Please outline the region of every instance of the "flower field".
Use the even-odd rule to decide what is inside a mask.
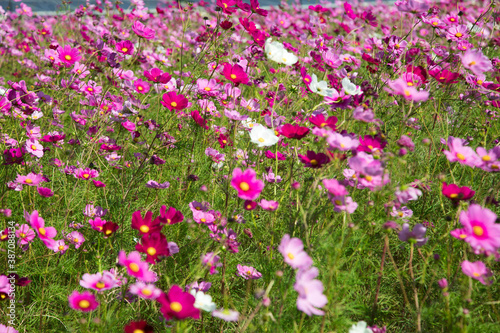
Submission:
[[[39,16],[19,0],[9,12],[0,8],[0,256],[4,264],[0,271],[0,333],[48,332],[338,332],[361,333],[410,332],[500,332],[500,208],[500,32],[500,15],[494,2],[413,1],[356,3],[338,2],[307,6],[289,4],[263,9],[258,1],[224,0],[194,3],[161,2],[156,9],[148,9],[141,0],[133,0],[130,8],[122,8],[119,2],[98,0],[53,16]]]

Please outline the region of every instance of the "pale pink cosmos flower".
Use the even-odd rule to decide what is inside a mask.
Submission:
[[[56,240],[52,245],[51,249],[56,253],[64,254],[69,248],[69,247],[62,238],[61,240]]]
[[[397,80],[388,82],[388,86],[391,88],[385,88],[385,90],[392,94],[399,95],[403,96],[406,100],[417,102],[426,101],[429,97],[429,91],[421,91],[416,88],[412,86],[408,86],[406,81],[402,78],[398,78]]]
[[[71,242],[71,243],[75,245],[75,249],[77,249],[82,245],[85,240],[84,235],[77,231],[74,231],[66,235],[67,240]]]
[[[280,202],[270,200],[270,201],[264,199],[260,199],[262,200],[257,204],[263,209],[269,211],[274,211],[278,209],[279,203]]]
[[[256,172],[252,169],[248,169],[243,172],[241,169],[237,168],[233,170],[231,185],[232,187],[237,190],[239,198],[246,200],[254,200],[258,198],[264,187],[264,182],[256,178]]]
[[[128,258],[126,253],[123,250],[119,252],[118,260],[118,264],[127,267],[127,273],[132,276],[142,281],[147,282],[157,282],[158,278],[155,272],[149,270],[149,266],[147,262],[143,262],[141,259],[141,254],[136,251],[129,253]]]
[[[39,158],[43,157],[44,153],[43,151],[43,147],[36,139],[32,138],[31,138],[27,140],[25,146],[26,150],[31,154]]]
[[[322,315],[325,313],[318,308],[324,307],[328,302],[327,297],[323,294],[324,288],[323,283],[319,280],[314,279],[320,274],[316,267],[312,267],[308,269],[302,269],[297,272],[296,281],[293,288],[299,293],[299,297],[297,299],[297,308],[309,316],[314,315]]]
[[[336,132],[332,132],[327,138],[326,140],[328,144],[329,144],[331,148],[335,148],[341,151],[345,151],[355,149],[360,145],[358,138],[353,138],[350,136],[345,136],[341,134]]]
[[[2,324],[0,324],[0,333],[19,333],[19,331],[15,329],[16,328],[10,326],[6,326]]]
[[[457,162],[473,167],[477,166],[481,164],[481,160],[471,147],[464,146],[463,144],[464,140],[450,136],[448,139],[447,143],[449,151],[444,150],[443,152],[447,158],[451,162]]]
[[[38,186],[43,180],[43,179],[42,175],[31,173],[30,172],[27,176],[18,175],[15,181],[16,183],[24,185],[33,186]]]
[[[222,263],[218,262],[220,261],[220,257],[213,252],[209,252],[201,257],[202,263],[205,266],[209,267],[210,271],[210,275],[217,274],[218,272],[216,268],[222,266]]]
[[[210,224],[214,222],[216,220],[215,219],[214,215],[209,212],[198,211],[194,211],[193,214],[193,219],[198,223]]]
[[[481,160],[479,167],[486,171],[491,172],[500,172],[500,147],[497,146],[489,151],[482,147],[478,147],[476,150],[478,156]]]
[[[344,196],[349,194],[345,187],[341,184],[340,184],[338,180],[334,179],[323,179],[322,184],[323,182],[324,187],[334,196]]]
[[[146,299],[153,300],[157,298],[162,294],[162,290],[158,288],[153,284],[147,284],[141,281],[137,281],[136,283],[132,284],[129,288],[129,290],[132,294],[140,296],[142,298]]]
[[[422,197],[422,191],[418,189],[411,186],[405,185],[402,186],[397,188],[396,192],[395,190],[395,195],[397,199],[400,203],[407,203],[408,201],[412,201],[417,200],[421,195]]]
[[[79,283],[84,288],[100,291],[108,290],[119,286],[118,281],[113,274],[107,271],[102,272],[104,273],[99,273],[93,274],[85,273]]]
[[[82,292],[81,294],[75,290],[68,298],[69,305],[72,309],[85,312],[89,312],[95,310],[99,305],[94,295],[87,291]]]
[[[487,268],[485,264],[480,261],[472,262],[464,260],[461,265],[463,273],[468,276],[479,281],[484,285],[488,285],[493,282],[490,278],[493,274],[491,270]]]
[[[290,234],[285,234],[282,239],[280,244],[278,248],[279,252],[283,255],[285,262],[295,269],[308,269],[312,264],[312,259],[304,250],[303,242],[298,238],[290,238]]]
[[[484,73],[493,69],[493,66],[491,60],[483,54],[481,50],[477,50],[469,49],[464,53],[460,55],[461,60],[464,67],[472,71],[476,75],[480,75]]]
[[[15,234],[19,239],[18,243],[20,244],[18,245],[25,245],[31,242],[35,237],[35,232],[30,228],[28,224],[24,224],[19,227]]]
[[[345,211],[351,214],[357,209],[358,205],[350,196],[330,196],[330,200],[334,205],[334,210],[337,212]]]
[[[238,264],[237,267],[237,275],[247,280],[250,279],[258,279],[262,277],[262,274],[259,272],[253,267],[249,266],[245,266]]]

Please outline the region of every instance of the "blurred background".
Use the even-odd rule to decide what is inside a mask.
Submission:
[[[61,10],[67,6],[73,9],[77,8],[80,5],[86,5],[86,0],[71,0],[71,4],[62,6],[62,0],[22,0],[22,2],[31,7],[34,12],[53,12]],[[20,2],[15,2],[12,0],[0,0],[0,5],[6,10],[12,10],[19,6]],[[282,0],[259,0],[261,6],[279,5]],[[144,0],[147,7],[154,9],[158,2],[162,3],[162,1],[154,0]],[[300,2],[304,5],[317,4],[318,0],[303,0]],[[120,6],[126,10],[130,5],[130,0],[120,0],[124,3]],[[90,0],[90,4],[95,4],[95,0]],[[204,1],[210,2],[210,0],[206,0]],[[181,1],[186,3],[189,1]],[[190,1],[192,2],[198,2],[197,1]]]

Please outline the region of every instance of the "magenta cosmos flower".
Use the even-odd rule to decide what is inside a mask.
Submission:
[[[462,231],[466,234],[465,241],[470,244],[473,249],[477,251],[484,250],[490,252],[496,252],[500,247],[500,224],[495,223],[497,216],[495,213],[488,209],[476,204],[472,204],[467,211],[462,211],[460,215],[460,221],[463,227]]]
[[[280,244],[278,248],[279,252],[283,255],[285,262],[295,269],[308,269],[312,264],[312,258],[302,249],[304,248],[303,243],[300,239],[296,238],[290,238],[291,235],[285,234],[282,239]]]
[[[237,275],[247,280],[250,279],[258,279],[262,277],[262,274],[259,272],[253,267],[240,265],[238,263],[237,268]]]
[[[142,23],[139,21],[135,21],[132,27],[132,29],[139,37],[144,38],[150,40],[154,38],[155,36],[155,31],[152,29],[147,27]]]
[[[59,58],[64,64],[68,66],[72,65],[80,60],[81,58],[79,50],[75,48],[71,48],[70,44],[63,47],[59,47],[57,51],[59,56]]]
[[[449,184],[449,186],[446,182],[442,182],[442,194],[453,201],[467,200],[471,199],[474,195],[475,191],[466,186],[460,187],[458,185],[454,184]]]
[[[223,74],[226,79],[232,82],[237,85],[241,83],[246,85],[249,81],[248,76],[241,66],[237,64],[236,64],[232,66],[228,63],[224,63],[224,65]]]
[[[299,297],[297,299],[297,308],[309,316],[314,315],[322,315],[325,313],[317,308],[323,308],[328,302],[327,298],[323,293],[324,287],[321,281],[314,279],[320,273],[316,267],[305,270],[298,270],[296,277],[296,281],[293,288],[299,293]]]
[[[145,81],[141,80],[142,79],[138,79],[133,82],[137,92],[141,94],[145,94],[149,92],[150,88],[150,84]]]
[[[173,91],[163,94],[162,99],[160,103],[171,111],[174,110],[180,111],[188,106],[188,102],[187,98],[183,95],[182,94],[178,95]]]
[[[19,244],[21,245],[25,245],[31,242],[35,237],[35,232],[26,224],[24,224],[19,227],[15,234],[19,239]]]
[[[256,172],[252,169],[248,169],[243,172],[241,169],[237,168],[233,170],[231,185],[234,188],[238,191],[238,197],[245,200],[254,200],[258,198],[264,187],[264,182],[256,178]]]
[[[95,310],[99,305],[94,295],[87,291],[82,292],[81,294],[76,290],[68,297],[69,305],[72,309],[85,312],[89,312]]]
[[[194,307],[195,300],[196,300],[194,296],[187,292],[185,292],[177,285],[173,285],[169,291],[168,294],[164,293],[159,296],[156,300],[162,305],[160,310],[164,316],[168,320],[174,318],[182,320],[190,317],[194,319],[200,319],[200,310]]]
[[[54,195],[53,191],[49,188],[41,187],[37,187],[37,192],[38,192],[40,196],[45,197],[52,197]]]
[[[149,71],[149,73],[146,69],[144,72],[144,75],[148,80],[153,82],[166,84],[167,83],[171,80],[171,76],[169,73],[165,72],[158,68],[154,68]]]
[[[57,230],[53,227],[45,227],[45,223],[43,218],[39,217],[38,211],[36,210],[30,215],[26,213],[25,218],[30,223],[31,227],[35,229],[40,239],[48,246],[47,244],[51,244],[53,241],[52,239],[56,236]]]
[[[469,166],[474,167],[482,163],[477,155],[472,148],[463,145],[463,139],[457,138],[450,136],[448,139],[447,143],[449,151],[444,150],[443,152],[447,158],[451,162],[458,162]]]
[[[126,253],[122,250],[119,254],[118,259],[118,264],[127,267],[127,273],[132,276],[142,281],[147,282],[153,282],[157,281],[157,276],[155,272],[149,270],[149,265],[141,260],[141,254],[136,251],[131,252],[127,257]]]
[[[126,41],[122,41],[116,44],[116,50],[121,53],[124,54],[132,55],[134,50],[134,46],[132,42],[129,40],[124,40]]]
[[[479,281],[484,285],[492,284],[492,282],[489,278],[492,276],[492,272],[488,269],[484,263],[480,261],[471,262],[464,260],[461,265],[463,273],[468,276]]]

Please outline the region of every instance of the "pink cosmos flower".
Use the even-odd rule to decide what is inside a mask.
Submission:
[[[145,94],[149,92],[150,88],[150,84],[145,81],[141,80],[142,79],[138,79],[133,82],[137,92],[141,94]]]
[[[330,196],[330,200],[334,205],[334,210],[337,212],[346,211],[350,214],[351,214],[357,209],[358,205],[350,196]]]
[[[127,273],[132,276],[142,281],[147,282],[156,282],[158,278],[155,272],[149,270],[149,265],[141,260],[141,254],[136,251],[130,252],[127,258],[127,254],[123,250],[119,252],[118,260],[118,264],[127,267]]]
[[[69,247],[62,238],[61,240],[58,240],[53,243],[51,249],[56,253],[64,254],[68,249]]]
[[[79,50],[77,48],[73,48],[69,45],[67,45],[63,47],[59,47],[57,50],[59,58],[62,62],[63,63],[68,67],[79,61],[80,61],[81,58]]]
[[[75,247],[75,249],[78,249],[85,241],[84,235],[77,231],[74,231],[66,235],[66,239],[70,241]]]
[[[476,251],[480,251],[482,250],[495,253],[500,249],[500,224],[495,223],[497,216],[495,213],[488,209],[476,204],[472,204],[467,211],[462,211],[460,215],[460,222],[464,228],[462,232],[466,234],[465,241]]]
[[[6,326],[2,324],[0,324],[0,332],[3,333],[19,333],[19,331],[15,329],[16,328],[10,326]],[[20,4],[23,5],[23,4],[24,3]]]
[[[481,160],[482,163],[478,166],[486,171],[491,172],[500,172],[500,147],[497,146],[489,151],[482,147],[478,147],[476,150],[478,156]]]
[[[171,111],[174,110],[180,111],[188,106],[188,102],[187,98],[183,95],[177,95],[176,92],[172,91],[167,93],[163,94],[162,99],[160,103]]]
[[[395,195],[397,199],[400,203],[407,203],[408,201],[412,201],[417,200],[421,195],[422,197],[422,191],[418,189],[411,186],[405,185],[402,186],[397,188],[396,192],[395,190]]]
[[[35,139],[33,138],[31,138],[27,140],[25,145],[26,151],[35,156],[39,158],[41,158],[44,154],[43,150],[43,146]]]
[[[96,217],[95,219],[90,219],[89,222],[90,226],[91,224],[92,229],[96,230],[97,231],[102,232],[104,224],[106,224],[106,220],[101,219],[100,217]]]
[[[285,262],[295,269],[308,269],[312,264],[312,258],[303,250],[304,246],[301,240],[297,238],[290,238],[291,235],[285,234],[282,239],[280,244],[278,248],[279,252],[283,255]]]
[[[201,257],[202,262],[203,266],[205,266],[209,267],[210,271],[210,275],[213,275],[218,273],[217,269],[215,268],[223,266],[221,265],[223,264],[218,261],[220,261],[220,257],[212,252],[209,252]]]
[[[37,187],[37,192],[38,192],[40,196],[45,197],[52,197],[54,195],[53,191],[49,188],[41,187]]]
[[[116,46],[115,45],[117,51],[123,54],[125,54],[132,55],[134,50],[134,46],[132,42],[129,40],[125,40],[117,43]]]
[[[477,155],[472,148],[463,145],[464,140],[450,136],[448,139],[447,143],[449,151],[442,151],[450,162],[458,162],[469,166],[474,167],[481,164],[481,160]]]
[[[42,175],[34,174],[35,173],[30,173],[26,176],[18,175],[15,181],[16,183],[24,185],[33,186],[38,186],[43,180],[43,179]]]
[[[447,39],[450,39],[457,42],[459,41],[466,40],[469,38],[468,30],[469,30],[466,25],[457,25],[455,26],[451,26],[448,30],[446,34]]]
[[[335,148],[342,151],[348,151],[346,150],[356,149],[359,145],[360,144],[358,139],[357,138],[353,138],[350,136],[345,136],[339,133],[335,132],[333,132],[328,136],[326,140],[328,144],[329,144],[331,148]]]
[[[480,261],[472,262],[464,260],[461,265],[463,273],[468,276],[479,281],[484,285],[490,285],[493,281],[489,278],[493,275],[490,269],[488,269],[484,263]]]
[[[323,182],[324,187],[334,196],[344,196],[349,194],[345,187],[337,180],[335,179],[323,179],[322,184]]]
[[[157,288],[154,284],[147,284],[141,281],[137,281],[136,283],[132,284],[129,288],[129,289],[132,294],[140,296],[141,298],[153,300],[153,299],[157,299],[162,293],[161,289]]]
[[[71,73],[76,74],[80,79],[84,79],[86,76],[90,74],[90,72],[87,67],[87,66],[78,62],[75,62],[73,69],[72,68]]]
[[[243,266],[239,264],[237,266],[237,275],[245,279],[245,280],[252,279],[258,279],[262,277],[262,274],[259,272],[254,268],[250,266]]]
[[[104,271],[103,273],[99,273],[93,274],[85,273],[80,281],[80,285],[84,288],[100,291],[108,290],[119,286],[118,281],[114,275],[108,271]]]
[[[166,72],[164,73],[161,69],[157,68],[154,68],[149,71],[144,71],[144,75],[148,80],[153,82],[166,84],[167,83],[171,80],[171,76],[170,74]]]
[[[479,76],[485,72],[490,71],[493,67],[491,60],[483,54],[481,50],[475,50],[469,49],[464,53],[460,55],[461,60],[464,67],[471,70],[474,74]]]
[[[302,269],[297,272],[296,281],[293,288],[299,293],[299,297],[297,299],[297,309],[305,313],[309,316],[314,315],[322,315],[325,313],[317,308],[323,308],[328,302],[327,298],[323,293],[324,287],[321,281],[315,279],[319,273],[318,269],[314,267],[307,269]]]
[[[417,102],[426,101],[429,97],[429,91],[421,91],[416,88],[412,86],[408,86],[406,81],[402,78],[398,78],[397,80],[388,82],[388,85],[391,89],[386,88],[385,90],[392,94],[399,95],[403,96],[406,100]]]
[[[149,40],[154,39],[155,35],[155,31],[152,29],[147,27],[142,23],[139,21],[135,21],[132,27],[132,29],[139,37],[144,38]]]
[[[37,209],[31,213],[31,215],[25,212],[25,219],[30,223],[31,227],[35,229],[39,237],[44,243],[48,247],[52,245],[53,239],[57,234],[57,230],[53,227],[45,227],[45,221],[39,215]]]
[[[169,207],[167,211],[165,204],[160,209],[160,216],[159,218],[161,223],[170,225],[178,223],[183,221],[184,219],[183,213],[177,210],[173,207]]]
[[[95,310],[99,305],[94,295],[87,291],[82,292],[81,294],[76,290],[68,297],[69,305],[72,309],[84,312],[89,312]]]
[[[241,84],[239,83],[246,84],[249,82],[248,76],[241,66],[237,64],[236,64],[232,66],[228,63],[223,63],[224,67],[223,72],[224,77],[232,82],[236,85]]]
[[[19,245],[25,245],[31,242],[35,237],[35,232],[30,228],[28,224],[24,224],[19,227],[19,228],[15,233],[16,237],[19,238],[19,242],[18,240]]]
[[[88,168],[82,169],[83,168],[79,168],[75,170],[73,174],[75,178],[79,179],[90,180],[91,178],[95,178],[99,176],[99,172],[96,170]]]
[[[279,203],[280,202],[270,200],[270,201],[264,199],[260,199],[262,200],[257,204],[263,209],[269,211],[274,211],[278,209]]]
[[[127,131],[132,132],[136,130],[136,124],[128,120],[124,121],[126,122],[121,123],[122,125]]]
[[[238,168],[234,168],[232,175],[231,186],[238,191],[238,197],[245,200],[254,200],[258,198],[264,187],[264,182],[256,178],[256,172],[250,168],[245,170],[244,172]]]
[[[216,220],[215,219],[214,215],[208,212],[199,211],[195,211],[194,213],[193,211],[193,219],[198,223],[210,224],[214,222]]]
[[[160,310],[166,319],[169,320],[172,318],[175,318],[180,320],[185,319],[190,317],[194,319],[200,319],[200,310],[194,307],[195,300],[196,300],[194,296],[187,292],[185,292],[177,285],[173,285],[168,293],[162,293],[156,300],[162,305]]]

